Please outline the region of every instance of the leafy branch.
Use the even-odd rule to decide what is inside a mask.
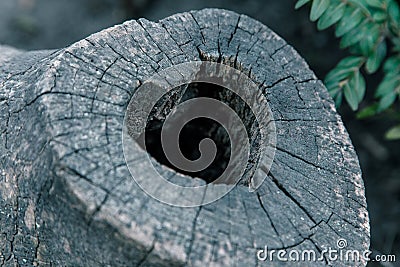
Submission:
[[[310,20],[316,22],[319,30],[323,30],[335,25],[335,36],[341,38],[339,46],[343,49],[348,49],[351,55],[341,60],[334,69],[329,72],[325,78],[325,85],[338,106],[342,105],[343,96],[353,111],[358,111],[360,102],[365,98],[366,85],[363,73],[372,74],[383,68],[384,78],[376,89],[374,94],[376,101],[357,113],[357,118],[363,118],[375,115],[391,108],[400,97],[400,9],[398,3],[393,0],[298,0],[295,6],[296,9],[311,3]],[[386,137],[390,139],[400,139],[400,125],[388,131]]]

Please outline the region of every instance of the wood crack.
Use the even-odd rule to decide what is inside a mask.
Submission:
[[[257,197],[260,205],[262,209],[266,215],[274,231],[274,232],[279,239],[283,247],[283,242],[280,236],[279,232],[278,232],[276,227],[264,205],[260,195],[257,191]]]
[[[317,223],[315,220],[304,206],[296,199],[291,195],[289,191],[287,191],[284,187],[274,176],[270,171],[268,174],[268,175],[277,187],[297,206],[302,210],[311,221],[315,224]]]

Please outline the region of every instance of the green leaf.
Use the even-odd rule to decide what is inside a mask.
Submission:
[[[337,96],[338,93],[341,92],[341,89],[337,83],[335,86],[328,88],[327,88],[330,95],[333,97]]]
[[[396,52],[400,53],[400,38],[394,38],[391,40],[394,45],[393,50],[395,52]]]
[[[383,69],[385,73],[392,72],[390,71],[395,71],[400,69],[400,57],[398,56],[392,56],[385,61]]]
[[[399,84],[399,77],[391,77],[385,76],[385,77],[381,83],[379,85],[375,93],[375,97],[383,97],[388,94],[393,93],[396,88]]]
[[[392,92],[388,94],[387,94],[382,98],[380,99],[377,111],[380,112],[384,111],[385,110],[391,106],[394,102],[397,96],[397,94],[393,92]]]
[[[299,9],[300,8],[309,2],[311,1],[309,0],[298,0],[295,6],[295,9]]]
[[[364,43],[365,38],[370,34],[370,30],[372,29],[374,30],[375,23],[371,21],[365,20],[357,27],[356,27],[350,31],[343,35],[340,44],[341,48],[345,48],[348,47],[353,46],[350,52],[353,54],[362,54],[361,52],[360,45],[362,43]],[[355,49],[356,47],[356,51],[352,51]]]
[[[362,54],[366,56],[369,56],[372,51],[373,51],[375,47],[375,43],[376,45],[381,34],[380,30],[380,26],[378,24],[374,24],[374,26],[373,26],[366,32],[365,37],[361,43],[360,41],[360,46]]]
[[[385,137],[386,139],[391,140],[399,140],[400,138],[400,125],[396,125],[398,126],[393,127],[386,132]]]
[[[347,102],[353,111],[357,110],[358,108],[358,103],[359,105],[358,99],[358,95],[356,91],[357,90],[355,90],[349,86],[348,82],[344,87],[344,95]]]
[[[335,86],[336,85],[340,82],[347,79],[353,74],[355,70],[357,70],[362,63],[364,59],[361,57],[350,56],[343,59],[338,63],[336,67],[329,72],[325,78],[324,82],[327,85]]]
[[[376,102],[375,104],[368,106],[363,109],[356,114],[357,119],[364,119],[376,115],[377,111],[378,104]]]
[[[340,107],[340,106],[342,102],[343,97],[343,93],[341,90],[336,96],[334,100],[335,100],[335,105],[337,108]]]
[[[371,74],[377,71],[385,57],[386,57],[387,49],[386,42],[384,41],[382,41],[378,46],[376,50],[377,51],[374,51],[368,59],[365,66],[366,71],[370,74]]]
[[[365,0],[346,0],[350,6],[353,6],[359,8],[366,18],[372,16],[370,10],[366,7],[368,7],[368,5]],[[381,1],[385,1],[387,0],[383,0]]]
[[[357,27],[342,36],[342,38],[340,42],[340,48],[343,49],[353,45],[359,42],[364,38],[365,38],[365,30],[361,30]]]
[[[330,4],[330,0],[313,0],[311,8],[310,16],[310,20],[313,21],[315,21],[326,11]]]
[[[379,23],[385,21],[387,18],[387,13],[384,11],[376,11],[375,13],[374,11],[372,18],[373,16],[374,21],[378,22]]]
[[[336,87],[340,86],[339,85],[338,86],[339,82],[340,81],[334,80],[326,82],[324,80],[324,83],[325,85],[328,90],[329,91],[333,91]]]
[[[389,16],[393,22],[397,23],[397,26],[400,22],[400,11],[399,4],[395,1],[391,0],[393,1],[390,1],[387,9],[388,11]]]
[[[319,30],[323,30],[331,26],[337,22],[341,19],[344,13],[346,5],[346,4],[342,2],[338,5],[331,5],[322,15],[318,21],[317,26]]]
[[[349,87],[356,92],[357,96],[357,99],[358,103],[362,101],[365,95],[366,90],[366,86],[365,81],[362,75],[359,71],[356,71],[352,77],[349,81]]]
[[[389,3],[387,10],[389,18],[389,29],[392,34],[396,36],[398,36],[398,34],[400,31],[400,11],[399,4],[392,0]],[[397,50],[398,51],[400,51],[399,47]]]
[[[325,78],[325,84],[336,83],[338,83],[343,80],[348,78],[351,75],[352,71],[351,69],[345,68],[335,67],[334,69],[329,72]]]
[[[343,59],[338,63],[337,67],[342,68],[357,68],[361,65],[364,60],[364,58],[359,56],[350,56]]]
[[[335,33],[337,37],[340,37],[354,28],[360,24],[363,19],[365,19],[365,18],[360,8],[354,8],[348,5],[343,16],[339,23],[337,24]]]
[[[366,2],[369,6],[378,8],[382,8],[384,2],[381,0],[366,0]]]

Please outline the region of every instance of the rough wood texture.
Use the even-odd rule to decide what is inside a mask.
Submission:
[[[156,23],[141,19],[106,29],[64,49],[49,51],[21,52],[4,47],[0,48],[0,152],[0,195],[0,266],[205,266],[256,266],[268,264],[257,260],[256,252],[266,245],[270,248],[310,249],[320,251],[325,247],[337,248],[336,242],[340,237],[347,240],[349,249],[366,250],[369,246],[369,222],[362,178],[356,154],[341,120],[325,88],[294,49],[264,25],[246,16],[222,10],[209,9],[174,15]],[[265,93],[274,114],[278,136],[276,156],[269,175],[257,192],[251,193],[244,186],[238,186],[225,197],[212,204],[196,208],[178,208],[163,204],[147,196],[131,178],[122,153],[121,132],[124,113],[131,95],[144,79],[159,69],[183,62],[207,59],[226,63],[247,72]],[[310,264],[314,266],[331,264],[335,266],[362,265],[367,263],[329,262],[325,261]],[[275,260],[268,266],[277,266],[284,263]],[[303,266],[305,262],[288,264]]]

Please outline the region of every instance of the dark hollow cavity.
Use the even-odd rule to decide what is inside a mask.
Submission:
[[[248,105],[236,94],[230,90],[216,84],[201,82],[195,82],[172,89],[161,98],[153,108],[146,125],[145,136],[145,148],[142,141],[138,143],[158,162],[180,173],[188,176],[200,178],[208,183],[212,183],[223,174],[231,158],[236,156],[231,154],[231,144],[229,136],[224,127],[219,123],[209,118],[200,117],[189,121],[182,129],[179,135],[179,148],[184,157],[190,160],[195,160],[200,157],[199,142],[205,138],[209,138],[213,140],[216,145],[217,151],[216,156],[211,164],[203,170],[194,172],[186,171],[175,167],[167,158],[163,150],[161,142],[161,131],[165,120],[169,113],[178,105],[189,99],[201,97],[213,98],[226,104],[235,111],[240,118],[246,129],[250,144],[250,157],[246,168],[245,173],[241,179],[246,185],[246,176],[251,175],[258,158],[257,148],[259,144],[259,134],[257,122],[253,113]],[[143,135],[138,139],[143,140]]]

